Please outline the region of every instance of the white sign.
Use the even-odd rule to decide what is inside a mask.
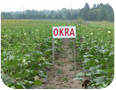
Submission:
[[[76,38],[76,27],[74,26],[59,26],[57,27],[53,26],[53,33],[52,31],[53,35],[53,38]]]

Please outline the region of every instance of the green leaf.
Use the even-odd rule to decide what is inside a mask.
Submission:
[[[81,72],[77,74],[76,77],[80,77],[85,76],[85,73]]]
[[[10,86],[10,88],[15,89],[15,86]]]
[[[84,79],[80,77],[78,78],[74,78],[74,80],[78,80],[83,81]]]
[[[18,84],[14,86],[18,89],[26,89],[26,87],[25,86],[21,84]]]
[[[34,83],[34,85],[42,85],[42,81],[40,80],[35,80]]]
[[[62,74],[63,72],[61,69],[57,69],[57,73]]]
[[[38,74],[39,74],[40,77],[45,77],[43,78],[47,77],[44,73],[43,71],[39,70]]]
[[[38,73],[40,77],[41,75],[41,77],[44,76],[44,72],[40,70],[39,71]]]
[[[89,58],[93,56],[93,55],[88,54],[83,56],[85,58]]]
[[[94,74],[95,72],[96,74],[96,67],[90,67],[89,71]]]
[[[100,69],[96,70],[96,74],[102,74],[107,75],[107,73],[103,70],[98,70]]]
[[[46,60],[45,57],[40,57],[38,61],[41,62],[41,61],[45,61]]]
[[[47,62],[42,63],[46,66],[52,66],[52,64],[48,62]]]
[[[105,78],[105,76],[100,76],[102,77],[98,77],[95,79],[93,80],[97,83],[95,84],[98,85],[104,82]]]
[[[42,64],[40,64],[42,63],[38,64],[38,68],[41,69],[42,68]]]

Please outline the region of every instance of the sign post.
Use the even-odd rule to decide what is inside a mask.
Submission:
[[[74,74],[76,75],[76,52],[75,45],[76,31],[76,27],[74,26],[62,26],[54,27],[53,25],[53,32],[52,30],[53,35],[52,44],[52,48],[53,54],[52,52],[53,56],[53,66],[54,70],[53,68],[54,72],[54,76],[55,74],[55,67],[54,54],[54,38],[74,38],[74,70],[75,70]]]
[[[54,77],[55,75],[55,67],[54,54],[54,37],[52,40],[52,51],[53,59],[52,64],[53,62],[53,67]]]
[[[74,40],[74,66],[75,76],[76,74],[76,54],[75,43],[75,37]]]

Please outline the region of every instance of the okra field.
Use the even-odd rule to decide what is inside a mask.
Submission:
[[[114,24],[113,22],[103,21],[84,21],[80,23],[78,20],[3,20],[5,19],[1,20],[1,73],[2,79],[5,85],[11,88],[20,89],[28,89],[33,87],[31,86],[38,86],[38,88],[45,88],[41,86],[44,84],[42,78],[48,78],[50,77],[46,74],[50,71],[46,68],[52,68],[53,64],[52,63],[52,27],[55,26],[76,26],[76,51],[77,71],[79,68],[80,72],[72,79],[76,80],[80,80],[81,82],[85,82],[84,81],[85,76],[89,82],[87,85],[87,88],[93,89],[98,88],[96,89],[104,88],[111,84],[113,80],[114,76]],[[63,39],[55,39],[54,44],[55,42],[55,52],[61,53],[64,49],[61,47],[63,43]],[[73,47],[73,40],[69,39],[70,43],[70,47]]]

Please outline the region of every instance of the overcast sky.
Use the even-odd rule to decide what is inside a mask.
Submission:
[[[109,3],[113,0],[0,0],[0,11],[21,11],[29,9],[30,10],[34,9],[35,10],[39,10],[39,11],[44,9],[49,10],[56,10],[64,8],[70,9],[70,8],[74,9],[83,8],[86,2],[90,5],[91,8],[95,2],[95,4],[101,3],[105,3],[103,4]]]

